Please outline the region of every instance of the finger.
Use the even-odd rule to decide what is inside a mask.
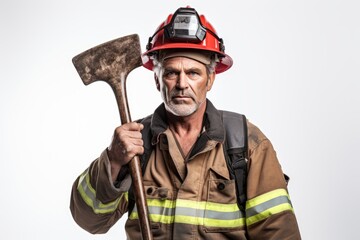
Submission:
[[[143,141],[140,137],[140,139],[133,139],[132,142],[134,145],[139,146],[143,146]]]
[[[116,143],[124,145],[127,144],[131,145],[129,144],[141,145],[142,143],[142,135],[140,132],[128,131],[123,131],[119,133],[118,132],[117,137],[118,141]]]
[[[141,146],[136,146],[133,148],[133,152],[132,152],[133,154],[131,158],[132,158],[136,155],[142,155],[144,152],[144,148]]]
[[[133,145],[127,148],[123,148],[122,150],[122,154],[127,156],[130,160],[131,159],[136,155],[142,155],[144,153],[144,149],[143,146],[139,146]]]
[[[127,123],[123,125],[122,124],[122,128],[125,130],[132,131],[140,131],[144,128],[143,124],[135,122],[130,122],[132,123]]]
[[[127,136],[133,139],[142,139],[142,135],[141,132],[135,131],[130,131],[126,133],[129,135]]]

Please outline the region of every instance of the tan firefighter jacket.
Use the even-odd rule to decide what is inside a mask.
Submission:
[[[165,109],[163,104],[154,112],[151,125],[154,147],[145,171],[143,177],[152,230],[154,239],[220,239],[235,239],[240,240],[249,239],[270,240],[301,239],[293,208],[287,190],[287,185],[282,171],[271,143],[257,127],[248,122],[249,157],[248,162],[247,199],[245,211],[239,211],[236,198],[235,181],[230,177],[223,151],[224,131],[220,114],[208,100],[207,108],[204,118],[204,129],[188,157],[184,157],[177,144],[176,140],[166,124]],[[111,182],[110,165],[106,150],[78,177],[73,186],[70,206],[73,217],[79,226],[92,233],[105,233],[127,212],[128,204],[128,192],[131,182],[130,175],[126,175],[117,187]],[[136,206],[129,216],[125,226],[128,239],[137,240],[141,239]]]

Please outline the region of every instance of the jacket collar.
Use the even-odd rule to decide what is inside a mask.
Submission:
[[[203,125],[205,130],[202,134],[202,138],[206,137],[208,140],[212,140],[223,143],[225,138],[224,128],[222,120],[222,115],[207,98],[206,103],[206,108],[203,120]],[[166,114],[166,110],[163,102],[154,112],[151,121],[151,126],[150,126],[152,133],[152,144],[154,145],[158,143],[160,134],[164,132],[168,127],[167,119]]]

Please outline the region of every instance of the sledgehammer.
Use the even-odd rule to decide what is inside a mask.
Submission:
[[[131,121],[126,92],[126,79],[129,73],[134,69],[142,65],[140,44],[138,34],[133,34],[107,42],[92,48],[78,55],[73,58],[73,63],[84,84],[87,85],[99,80],[107,82],[111,87],[115,95],[122,125]],[[146,200],[143,183],[139,157],[135,156],[129,163],[133,185],[136,205],[138,213],[141,232],[143,240],[151,240],[152,237]]]

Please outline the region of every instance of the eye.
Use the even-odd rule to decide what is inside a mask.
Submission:
[[[196,79],[200,76],[199,72],[195,71],[191,70],[193,71],[190,71],[186,74],[188,75],[190,79]]]
[[[172,79],[176,79],[178,75],[178,73],[174,71],[169,70],[169,71],[164,72],[164,78],[172,80]]]

